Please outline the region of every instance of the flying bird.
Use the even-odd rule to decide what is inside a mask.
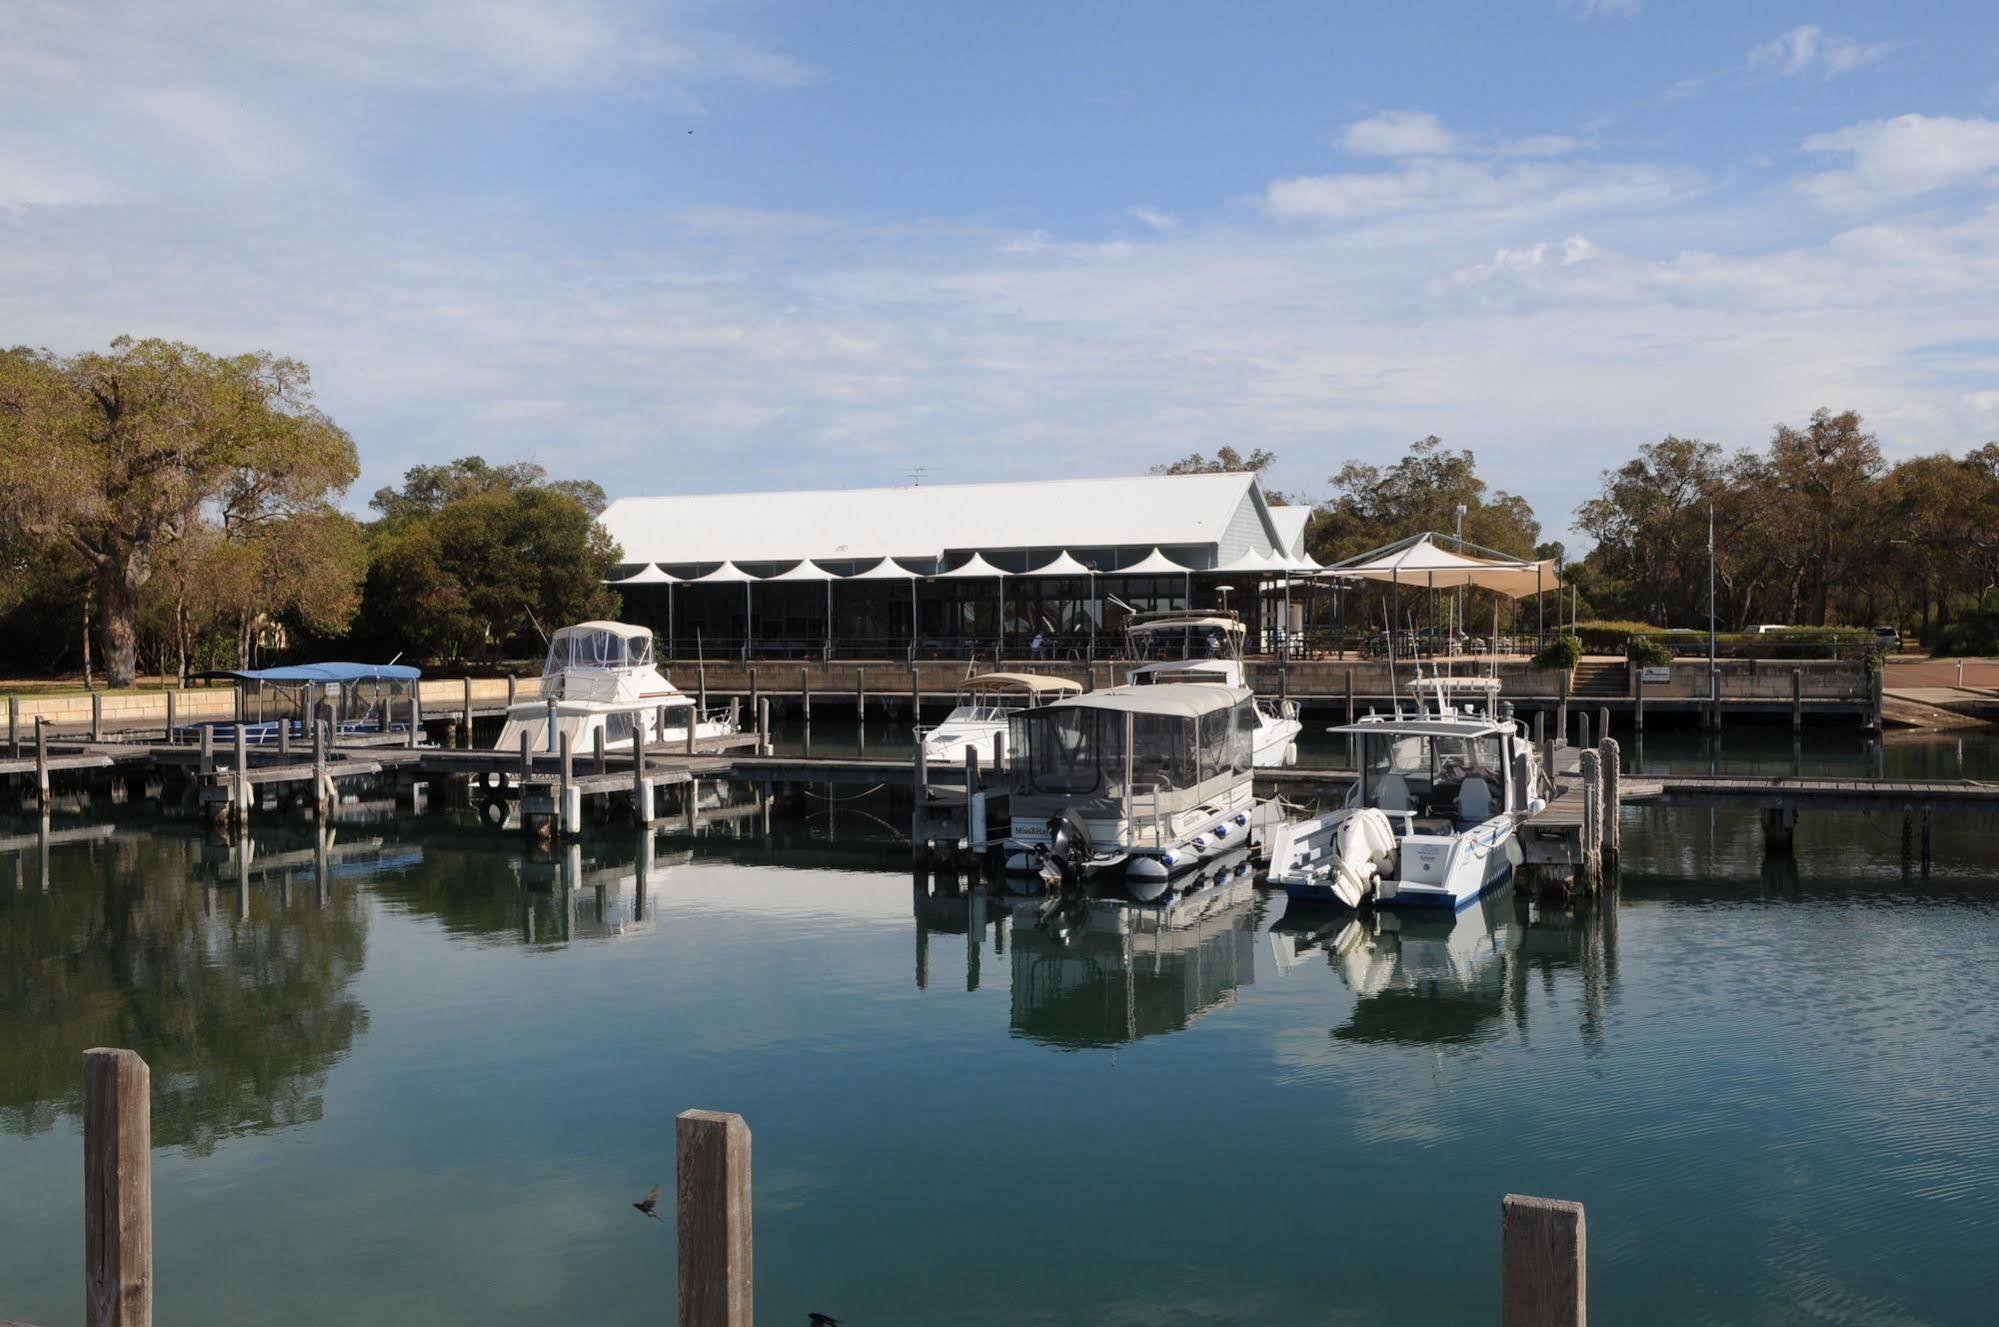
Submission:
[[[634,1208],[654,1220],[663,1222],[663,1219],[655,1209],[661,1192],[660,1185],[654,1184],[641,1200],[633,1204]]]

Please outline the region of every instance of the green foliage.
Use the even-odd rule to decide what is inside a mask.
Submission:
[[[1999,610],[1982,609],[1963,612],[1938,633],[1933,653],[1940,657],[1999,656]]]
[[[619,551],[595,520],[596,511],[577,485],[546,482],[540,467],[522,465],[493,468],[473,457],[444,466],[414,468],[401,491],[383,489],[372,504],[386,514],[372,531],[364,603],[365,637],[378,649],[424,659],[463,658],[500,652],[537,653],[544,634],[564,624],[617,614],[617,597],[600,583],[618,561]]]
[[[1633,635],[1627,641],[1627,657],[1630,663],[1643,667],[1669,666],[1674,660],[1673,652],[1657,640],[1645,635]]]
[[[1490,491],[1477,474],[1474,454],[1468,450],[1449,450],[1434,434],[1415,443],[1401,460],[1386,468],[1351,461],[1330,479],[1337,495],[1322,511],[1325,517],[1308,530],[1308,549],[1320,562],[1342,559],[1422,531],[1456,532],[1458,506],[1464,505],[1463,532],[1467,542],[1516,556],[1533,556],[1541,529],[1527,501],[1502,491]]]
[[[1533,658],[1532,665],[1538,668],[1566,671],[1573,670],[1583,656],[1583,643],[1577,636],[1564,635],[1552,639],[1545,648]]]

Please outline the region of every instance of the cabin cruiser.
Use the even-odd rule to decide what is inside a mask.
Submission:
[[[1247,627],[1234,612],[1188,612],[1177,610],[1134,615],[1125,626],[1129,657],[1138,662],[1128,679],[1133,686],[1166,683],[1208,683],[1237,688],[1247,688],[1241,650]],[[1296,741],[1302,729],[1294,703],[1287,701],[1278,706],[1259,700],[1253,702],[1256,724],[1252,736],[1252,764],[1258,768],[1286,767],[1297,763]]]
[[[726,712],[700,715],[695,699],[683,693],[656,669],[652,634],[647,628],[617,622],[593,621],[559,629],[551,639],[538,698],[510,705],[495,750],[517,751],[524,733],[534,752],[555,751],[565,733],[576,751],[593,749],[597,732],[603,732],[607,748],[630,744],[635,725],[647,744],[685,742],[689,723],[694,725],[696,738],[723,737],[736,731]],[[556,731],[548,728],[552,708]]]
[[[925,762],[934,771],[962,763],[967,746],[975,748],[981,768],[990,769],[996,765],[996,738],[1006,732],[1012,714],[1082,692],[1082,685],[1069,679],[1022,673],[995,672],[969,677],[961,684],[955,706],[943,722],[921,733]]]
[[[1048,886],[1075,884],[1087,876],[1121,874],[1131,895],[1146,902],[1168,894],[1172,879],[1249,840],[1256,810],[1250,747],[1257,719],[1252,695],[1245,689],[1214,684],[1157,682],[1095,691],[1015,713],[1009,719],[1009,771],[1012,833],[1003,846],[1006,869],[1012,875],[1038,876]]]
[[[1523,823],[1546,808],[1546,790],[1538,752],[1520,723],[1495,713],[1498,684],[1492,677],[1418,680],[1416,714],[1371,715],[1329,731],[1354,737],[1359,746],[1359,775],[1340,809],[1284,824],[1272,836],[1269,879],[1297,900],[1334,902],[1348,906],[1428,906],[1461,910],[1508,880],[1524,856],[1517,836]],[[1458,703],[1466,691],[1483,694],[1483,706]]]

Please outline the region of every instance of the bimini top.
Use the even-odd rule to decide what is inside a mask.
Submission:
[[[1161,612],[1135,615],[1127,621],[1126,629],[1133,633],[1179,631],[1219,631],[1234,634],[1244,633],[1247,627],[1236,614],[1198,613],[1169,610]]]
[[[551,678],[571,668],[585,669],[650,668],[654,664],[652,633],[648,628],[612,621],[591,621],[558,629],[552,637],[543,675]]]
[[[1054,693],[1080,693],[1084,690],[1081,684],[1066,678],[1007,672],[993,672],[973,676],[963,682],[960,688],[970,691],[1026,690],[1037,694]]]
[[[1507,734],[1516,731],[1514,723],[1475,715],[1439,716],[1433,714],[1419,717],[1397,717],[1393,715],[1370,716],[1346,725],[1331,727],[1325,731],[1336,734],[1387,734],[1407,736],[1446,737],[1464,738]]]
[[[1252,698],[1250,690],[1207,683],[1163,683],[1150,685],[1116,687],[1054,702],[1042,712],[1071,708],[1086,708],[1136,714],[1145,714],[1197,719],[1206,714],[1231,708]]]
[[[421,671],[412,665],[341,662],[330,662],[277,667],[255,670],[221,670],[197,675],[206,678],[233,678],[246,681],[277,683],[325,682],[330,683],[372,680],[414,681],[420,678]]]
[[[641,637],[649,638],[652,634],[649,628],[614,621],[595,620],[560,628],[554,638],[561,638],[575,633],[592,632],[603,632],[626,639]]]

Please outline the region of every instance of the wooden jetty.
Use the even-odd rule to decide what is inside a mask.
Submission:
[[[98,1048],[82,1052],[82,1166],[84,1197],[84,1320],[87,1327],[153,1327],[156,1284],[150,1066],[130,1049]],[[754,1327],[754,1212],[751,1129],[740,1113],[685,1110],[675,1118],[673,1211],[676,1242],[676,1327]],[[1586,1217],[1580,1203],[1510,1194],[1500,1200],[1501,1327],[1587,1327]],[[0,1327],[27,1327],[10,1319],[0,1319]]]

